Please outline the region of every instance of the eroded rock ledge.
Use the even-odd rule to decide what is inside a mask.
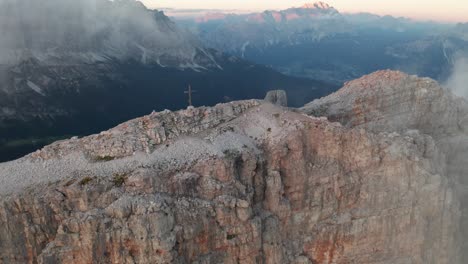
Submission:
[[[221,104],[211,108],[207,107],[194,108],[173,112],[168,110],[161,112],[154,112],[149,115],[126,122],[108,131],[103,132],[99,134],[79,139],[62,141],[51,145],[30,155],[31,158],[43,160],[60,157],[73,152],[81,151],[86,154],[89,158],[99,161],[116,159],[130,156],[137,152],[142,152],[151,153],[159,145],[164,143],[169,140],[174,140],[181,136],[187,136],[211,129],[221,124],[231,120],[239,116],[247,110],[260,104],[258,101],[253,100]]]
[[[454,164],[446,161],[449,153],[441,142],[444,131],[463,136],[464,131],[451,128],[438,130],[438,138],[416,128],[381,131],[369,128],[384,125],[350,126],[347,118],[337,118],[342,124],[330,122],[326,118],[310,116],[259,101],[244,101],[215,107],[187,110],[175,113],[158,113],[131,121],[100,135],[60,142],[22,159],[0,165],[0,262],[5,263],[419,263],[461,263],[462,258],[459,233],[464,213],[459,190],[453,186],[462,177],[451,177]],[[315,102],[316,106],[326,115],[330,104]],[[343,107],[328,116],[333,119],[349,108]],[[325,102],[334,101],[330,96]]]

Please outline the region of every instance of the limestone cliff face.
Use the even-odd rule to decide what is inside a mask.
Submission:
[[[403,134],[419,134],[424,138],[430,138],[432,144],[441,154],[436,160],[442,170],[442,175],[449,180],[457,200],[461,203],[460,208],[461,212],[460,229],[457,238],[461,249],[462,263],[466,263],[468,258],[468,218],[468,102],[464,99],[456,97],[433,80],[426,78],[421,78],[394,71],[380,71],[348,83],[339,91],[329,96],[312,102],[302,108],[303,112],[313,115],[328,117],[330,121],[336,121],[349,128],[362,128],[373,133],[390,132],[397,132]]]
[[[325,118],[315,117],[260,101],[241,101],[208,108],[189,109],[177,112],[155,113],[126,123],[99,135],[59,142],[16,161],[0,165],[0,263],[421,263],[459,263],[462,259],[459,231],[463,223],[463,208],[458,189],[454,187],[459,178],[451,178],[452,164],[447,162],[448,151],[439,144],[442,137],[434,137],[423,131],[404,129],[386,132],[329,121]],[[332,107],[324,103],[320,108],[322,116]],[[331,118],[348,109],[343,107]],[[450,130],[441,127],[440,133]]]

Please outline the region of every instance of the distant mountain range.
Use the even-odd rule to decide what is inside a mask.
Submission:
[[[161,12],[149,10],[139,2],[132,0],[109,1],[105,0],[50,0],[41,2],[30,0],[0,1],[0,95],[0,160],[20,156],[52,140],[66,136],[95,133],[129,119],[155,110],[187,108],[187,98],[184,92],[189,84],[194,88],[194,105],[211,105],[221,102],[249,98],[262,98],[269,89],[286,89],[290,94],[290,103],[299,106],[310,100],[327,94],[337,87],[321,82],[285,76],[268,67],[257,65],[206,47],[192,34],[179,26]]]
[[[428,76],[443,82],[447,79],[453,67],[455,60],[468,54],[468,41],[467,24],[454,25],[431,22],[423,22],[389,16],[380,16],[366,13],[350,14],[343,14],[326,3],[319,2],[279,11],[265,11],[260,13],[242,14],[231,14],[213,13],[193,18],[179,18],[178,22],[186,26],[200,38],[205,45],[261,64],[268,65],[286,74],[337,83],[341,83],[380,69],[395,69],[423,76]]]

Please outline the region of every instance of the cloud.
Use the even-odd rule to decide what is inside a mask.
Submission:
[[[138,56],[143,60],[164,56],[190,59],[194,54],[194,44],[185,32],[178,28],[160,12],[146,9],[142,3],[132,0],[0,0],[0,64],[14,63],[26,56],[33,56],[40,59],[52,58],[56,55],[73,57],[78,55],[96,59],[96,54],[115,57],[133,57]]]
[[[452,92],[458,96],[464,97],[464,98],[468,99],[468,57],[460,57],[455,61],[452,73],[448,80],[447,79],[446,85]]]

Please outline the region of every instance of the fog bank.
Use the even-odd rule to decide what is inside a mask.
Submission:
[[[464,98],[468,99],[468,57],[461,57],[456,60],[454,65],[452,74],[447,81],[446,86],[455,94]]]
[[[100,56],[125,57],[138,55],[143,60],[160,56],[174,56],[188,58],[194,56],[194,48],[187,35],[161,13],[147,9],[139,2],[131,0],[0,0],[0,63],[14,63],[26,56],[33,56],[39,59],[49,59],[55,56],[85,56],[92,60],[100,60]]]

